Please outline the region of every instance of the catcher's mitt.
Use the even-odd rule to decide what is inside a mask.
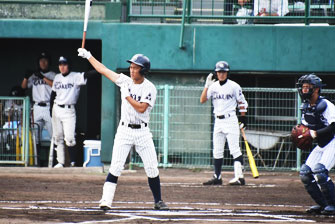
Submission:
[[[299,124],[293,128],[291,134],[291,139],[294,144],[294,145],[303,150],[308,150],[312,148],[313,139],[310,133],[310,129],[306,126],[301,124]]]

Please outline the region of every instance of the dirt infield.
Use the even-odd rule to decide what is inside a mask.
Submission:
[[[224,185],[204,187],[201,183],[211,177],[212,173],[208,170],[168,169],[160,169],[163,199],[171,209],[170,211],[156,211],[152,209],[153,205],[152,197],[143,169],[132,171],[125,171],[119,181],[112,210],[105,212],[98,209],[98,202],[101,196],[102,188],[106,175],[98,169],[84,168],[66,168],[62,169],[34,168],[7,168],[1,167],[0,172],[0,223],[137,223],[287,223],[308,223],[312,222],[327,223],[335,223],[335,216],[319,216],[307,215],[304,210],[314,204],[305,191],[297,172],[283,173],[261,172],[259,179],[253,179],[250,173],[246,173],[247,186],[228,186],[227,182],[233,176],[233,172],[223,172]]]

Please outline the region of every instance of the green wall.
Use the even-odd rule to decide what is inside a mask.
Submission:
[[[228,61],[233,71],[262,72],[318,72],[335,73],[334,57],[335,47],[333,41],[335,37],[335,31],[333,27],[277,26],[264,25],[254,26],[208,25],[186,25],[185,30],[184,43],[185,49],[179,49],[180,26],[168,24],[143,24],[105,23],[101,21],[89,22],[87,34],[87,39],[102,39],[102,62],[111,69],[125,69],[129,66],[126,60],[136,53],[143,53],[151,59],[152,70],[177,71],[192,70],[210,71],[214,66],[216,61],[221,60]],[[82,21],[46,20],[5,20],[0,20],[0,38],[27,38],[60,39],[80,39],[82,35]],[[119,102],[117,98],[115,85],[103,77],[102,84],[102,122],[101,126],[102,142],[102,161],[109,161],[110,159],[117,119],[117,106]],[[76,51],[77,45],[70,50]]]

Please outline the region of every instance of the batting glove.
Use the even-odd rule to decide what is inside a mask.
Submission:
[[[245,116],[241,116],[238,118],[239,122],[239,128],[241,129],[244,128],[242,129],[246,128],[247,124],[246,126],[246,117]]]
[[[36,77],[37,76],[39,79],[43,79],[45,77],[41,74],[42,73],[38,71],[34,73]]]
[[[209,88],[209,86],[213,84],[215,81],[213,78],[213,74],[211,72],[207,77],[206,79],[205,88]]]
[[[124,99],[128,97],[129,95],[130,97],[130,94],[129,89],[127,85],[123,85],[123,87],[122,85],[120,89],[121,93],[121,98]]]
[[[87,49],[82,48],[78,48],[78,56],[80,56],[80,57],[88,59],[92,57],[91,53],[90,52],[90,51],[85,50]]]

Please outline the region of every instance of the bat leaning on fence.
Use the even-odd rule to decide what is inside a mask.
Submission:
[[[246,148],[246,150],[249,162],[250,168],[252,172],[252,174],[254,178],[258,178],[259,176],[259,175],[256,164],[255,165],[255,161],[250,148],[243,128],[241,130],[242,135]]]

